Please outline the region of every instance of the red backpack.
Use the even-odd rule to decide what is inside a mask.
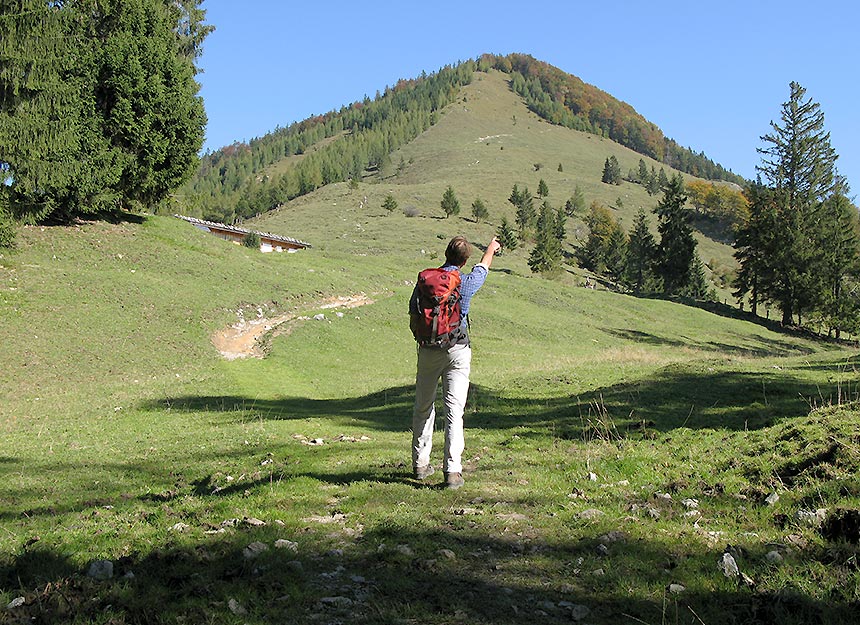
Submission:
[[[418,301],[418,314],[412,313],[409,325],[417,342],[422,346],[451,347],[464,337],[461,328],[460,288],[461,278],[458,270],[450,271],[440,268],[432,268],[419,272],[417,281]]]

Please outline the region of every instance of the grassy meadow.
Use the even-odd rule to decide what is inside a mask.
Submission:
[[[500,255],[472,310],[473,374],[466,419],[465,486],[457,491],[440,490],[441,472],[423,484],[411,478],[409,446],[415,348],[406,323],[405,305],[417,271],[437,263],[449,237],[461,232],[480,244],[491,237],[502,214],[514,215],[506,200],[514,181],[533,190],[544,176],[554,201],[562,204],[579,181],[589,200],[627,193],[625,221],[653,199],[632,184],[613,189],[573,173],[616,154],[625,171],[639,160],[613,143],[544,124],[505,98],[504,86],[491,75],[475,82],[437,125],[402,151],[406,167],[353,188],[334,184],[258,220],[252,227],[297,237],[315,246],[295,254],[263,254],[214,238],[173,217],[131,217],[125,222],[22,229],[17,252],[0,256],[0,493],[0,623],[361,623],[376,624],[533,623],[854,623],[860,606],[856,533],[846,512],[858,509],[857,349],[776,331],[721,306],[713,310],[581,288],[582,276],[570,266],[552,281],[530,274],[523,249]],[[266,358],[227,361],[212,345],[213,334],[243,319],[271,318],[290,311],[306,317],[265,336]],[[438,200],[451,183],[462,204],[462,215],[443,220]],[[422,215],[385,214],[381,199],[389,192]],[[491,209],[490,223],[473,223],[467,206],[479,194]],[[325,308],[331,298],[363,294],[373,302],[357,308]],[[728,577],[717,564],[730,554],[740,571]],[[112,563],[112,576],[90,569],[104,559]],[[709,242],[714,255],[731,255],[725,245]],[[433,463],[441,464],[441,431]]]

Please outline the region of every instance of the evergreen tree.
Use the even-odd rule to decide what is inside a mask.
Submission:
[[[698,300],[702,300],[711,298],[711,292],[706,275],[704,263],[701,260],[697,251],[694,251],[692,263],[691,262],[690,274],[688,282],[681,294]]]
[[[565,204],[565,210],[568,216],[573,216],[584,211],[585,207],[585,197],[578,183],[575,187],[573,195]]]
[[[735,249],[734,255],[740,265],[734,284],[735,289],[734,294],[739,300],[749,294],[752,314],[758,314],[758,306],[764,299],[762,285],[769,284],[773,279],[773,267],[771,256],[779,253],[775,236],[777,231],[776,223],[777,217],[775,194],[758,180],[747,189],[749,204],[749,216],[737,227],[734,245]]]
[[[381,206],[390,213],[397,209],[398,205],[397,201],[391,194],[387,194]]]
[[[843,330],[855,331],[858,325],[860,310],[860,294],[857,290],[857,280],[860,275],[860,221],[858,217],[858,210],[847,197],[848,187],[843,181],[840,189],[825,202],[824,211],[825,221],[822,225],[825,244],[821,249],[823,278],[825,289],[820,308],[820,317],[828,328],[828,333],[839,339]]]
[[[519,238],[524,241],[530,239],[534,235],[538,217],[534,205],[533,198],[527,187],[520,193],[520,200],[516,212],[516,221],[519,231]]]
[[[476,198],[471,206],[472,214],[476,221],[477,222],[484,220],[489,216],[489,212],[484,203],[482,199]]]
[[[567,215],[562,209],[558,209],[555,213],[554,232],[556,237],[562,245],[566,238],[566,227]]]
[[[528,263],[533,272],[546,273],[554,271],[561,265],[562,259],[561,243],[557,237],[554,213],[548,203],[544,202],[541,207],[538,217],[536,243],[529,257]]]
[[[650,230],[648,220],[644,210],[640,209],[636,216],[628,238],[628,245],[622,282],[636,293],[655,291],[658,287],[654,267],[657,251],[657,243]]]
[[[517,184],[514,184],[510,195],[508,201],[515,207],[519,207],[523,199],[522,194],[519,190]]]
[[[658,179],[657,183],[660,190],[664,190],[668,184],[669,180],[663,167],[661,167],[658,174]]]
[[[620,164],[615,156],[612,155],[606,159],[604,166],[602,177],[602,183],[620,185],[622,181],[622,176]]]
[[[168,3],[158,0],[106,0],[95,9],[90,3],[18,0],[0,15],[0,139],[1,169],[7,171],[8,201],[12,211],[27,221],[59,219],[136,206],[155,206],[192,174],[202,142],[206,118],[197,82],[195,60],[209,28],[201,23],[204,15],[197,0]]]
[[[644,160],[640,158],[638,165],[638,182],[642,185],[646,187],[648,183],[649,177],[647,166]]]
[[[442,197],[441,203],[441,207],[445,213],[446,218],[452,215],[458,215],[460,211],[460,206],[452,187],[448,186]]]
[[[496,237],[502,247],[498,254],[504,253],[507,250],[515,250],[518,246],[518,242],[516,234],[513,229],[509,224],[505,216],[503,217],[500,225],[496,233]]]
[[[690,223],[689,211],[685,207],[686,199],[681,174],[676,174],[668,183],[664,189],[664,195],[654,210],[659,219],[658,230],[661,237],[658,249],[657,269],[663,283],[664,291],[670,295],[681,294],[689,283],[696,243]]]
[[[823,227],[829,221],[825,216],[830,205],[826,202],[838,188],[835,167],[836,155],[830,143],[830,134],[824,131],[824,117],[818,104],[805,97],[805,89],[792,81],[789,101],[782,105],[781,124],[771,122],[772,132],[762,137],[767,147],[759,148],[763,163],[758,168],[772,194],[776,214],[773,223],[773,249],[768,250],[766,261],[769,266],[769,279],[760,285],[764,297],[776,303],[782,312],[782,324],[787,325],[793,323],[794,316],[810,310],[821,303],[828,288],[822,263],[830,242]]]
[[[544,179],[541,178],[538,185],[538,197],[542,198],[546,198],[549,194],[549,190],[547,184]]]
[[[656,195],[660,192],[661,188],[658,176],[654,166],[652,165],[649,173],[646,188],[648,194],[652,196]]]
[[[628,250],[628,237],[619,223],[611,232],[607,244],[607,248],[605,254],[606,273],[616,282],[621,282],[623,276]]]

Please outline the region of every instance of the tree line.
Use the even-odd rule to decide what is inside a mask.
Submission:
[[[574,76],[525,54],[512,54],[505,56],[486,54],[478,59],[478,70],[483,71],[494,68],[511,75],[511,86],[514,92],[523,97],[529,108],[540,117],[555,124],[609,138],[635,151],[661,162],[674,169],[705,179],[723,180],[744,184],[743,178],[715,163],[702,152],[696,153],[679,145],[673,140],[664,136],[660,129],[640,115],[632,107]]]
[[[432,74],[424,74],[416,80],[402,80],[371,100],[367,97],[339,110],[305,120],[245,143],[236,143],[204,156],[197,174],[178,193],[186,211],[210,219],[228,222],[257,215],[327,184],[361,179],[365,172],[376,170],[388,164],[389,154],[412,140],[438,120],[439,110],[454,100],[460,88],[471,81],[475,66],[473,62],[466,62],[453,66],[447,66]],[[289,156],[302,156],[298,163],[282,173],[269,173],[267,168]]]

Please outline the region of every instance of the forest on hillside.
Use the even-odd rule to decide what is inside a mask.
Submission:
[[[384,165],[389,154],[437,122],[440,109],[453,101],[460,87],[470,83],[475,71],[500,70],[511,76],[511,87],[537,115],[552,123],[606,137],[679,170],[702,178],[743,183],[743,179],[709,160],[704,154],[680,147],[628,105],[569,74],[526,55],[513,54],[503,58],[485,54],[477,61],[466,61],[411,80],[404,80],[378,94],[334,111],[281,128],[246,143],[240,141],[204,156],[196,175],[182,189],[178,198],[184,212],[215,220],[228,222],[257,215],[327,184],[360,178]],[[291,157],[301,157],[285,171],[272,172],[274,164]]]

